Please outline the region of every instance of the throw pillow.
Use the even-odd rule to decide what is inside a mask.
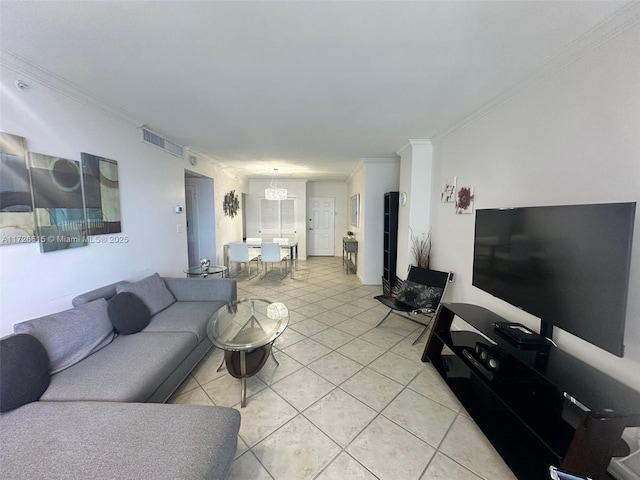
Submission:
[[[391,288],[391,292],[390,296],[394,298],[397,298],[398,294],[402,288],[403,284],[404,284],[404,280],[400,279],[401,278],[396,277],[395,285]]]
[[[405,280],[399,290],[396,299],[399,301],[415,308],[434,308],[438,303],[442,294],[443,290],[442,288],[432,287],[407,280]]]
[[[149,309],[151,317],[156,314],[172,305],[176,300],[172,293],[169,291],[164,282],[156,272],[155,274],[134,283],[124,284],[116,286],[116,293],[131,292],[140,298]]]
[[[103,298],[72,309],[23,322],[14,325],[14,332],[30,334],[37,338],[45,348],[49,356],[49,362],[50,374],[55,374],[77,363],[110,343],[115,338],[115,333],[107,312],[107,301]]]
[[[130,292],[122,292],[111,298],[108,303],[108,311],[109,317],[116,331],[121,334],[126,335],[137,333],[146,327],[150,322],[151,317],[149,309],[140,298]]]
[[[37,401],[48,387],[50,382],[49,371],[49,359],[45,348],[35,337],[25,334],[16,334],[0,339],[0,390],[0,412],[6,412],[31,402]]]

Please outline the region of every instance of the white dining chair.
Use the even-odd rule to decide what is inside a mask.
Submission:
[[[280,271],[281,279],[287,275],[288,255],[283,255],[280,243],[271,242],[261,243],[261,259],[263,272],[260,278],[263,279],[267,274],[267,264],[272,264],[272,270],[274,263],[280,263]],[[282,265],[284,261],[285,270],[283,275]]]
[[[229,263],[235,262],[238,263],[247,265],[248,277],[251,278],[251,262],[256,261],[256,272],[259,273],[259,255],[250,254],[249,247],[248,243],[240,242],[233,242],[230,244],[229,255]],[[240,266],[241,271],[242,266]]]

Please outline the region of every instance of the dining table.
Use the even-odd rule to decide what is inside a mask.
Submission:
[[[290,278],[295,278],[295,272],[298,268],[298,241],[290,241],[288,242],[278,242],[281,248],[288,251],[290,262],[291,260]],[[230,272],[230,267],[229,254],[229,243],[223,245],[223,250],[224,264]],[[262,242],[248,241],[244,242],[248,245],[249,249],[254,249],[259,251]]]

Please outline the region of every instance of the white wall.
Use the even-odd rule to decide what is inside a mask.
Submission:
[[[431,229],[431,220],[430,216],[432,192],[431,188],[433,152],[431,142],[427,140],[411,140],[398,152],[400,159],[399,191],[407,193],[407,204],[399,206],[398,219],[398,248],[396,274],[402,279],[406,279],[409,265],[414,263],[415,259],[412,250],[412,234],[415,238],[420,239],[427,236]]]
[[[346,212],[348,227],[348,231],[352,231],[358,243],[357,275],[362,282],[363,280],[364,269],[366,264],[363,249],[367,239],[364,234],[365,230],[366,219],[362,215],[364,193],[366,190],[366,172],[364,163],[361,161],[350,177],[347,182],[347,212]],[[360,194],[360,215],[358,227],[351,225],[351,205],[350,200],[352,195]],[[342,249],[342,240],[338,248]],[[372,257],[366,260],[371,261]]]
[[[383,269],[384,211],[384,194],[391,191],[398,191],[399,184],[400,164],[400,158],[380,158],[378,159],[362,159],[357,169],[348,181],[348,198],[356,194],[360,194],[360,218],[358,228],[350,226],[350,230],[354,231],[356,240],[358,240],[358,276],[364,285],[380,285]]]
[[[475,208],[640,201],[640,54],[640,26],[636,26],[534,85],[527,91],[473,123],[434,142],[433,209],[434,268],[454,270],[455,277],[449,300],[480,304],[513,321],[537,326],[537,320],[471,286],[474,225],[475,215],[455,215],[453,204],[440,203],[439,192],[445,180],[458,175],[458,185],[475,185]],[[621,359],[556,329],[554,338],[560,347],[640,390],[640,213],[636,217],[625,341],[626,357]]]
[[[241,217],[231,219],[222,213],[223,196],[230,188],[240,192],[246,189],[246,184],[228,176],[210,159],[201,156],[197,167],[191,167],[185,159],[176,157],[141,142],[140,132],[134,125],[103,114],[65,95],[60,94],[35,80],[29,79],[30,89],[18,91],[13,84],[20,76],[4,67],[0,75],[2,112],[0,130],[25,137],[29,151],[78,160],[83,151],[118,161],[123,235],[128,242],[115,244],[108,243],[42,254],[37,243],[0,246],[0,336],[11,333],[14,323],[69,308],[73,297],[85,291],[123,279],[135,280],[158,271],[162,275],[181,276],[188,263],[185,214],[174,214],[174,205],[185,205],[184,182],[185,168],[214,179],[218,262],[222,259],[221,244],[241,236]]]
[[[319,181],[307,183],[307,198],[317,197],[324,198],[335,198],[335,214],[334,218],[335,230],[335,256],[342,256],[342,238],[346,236],[346,231],[352,231],[350,226],[348,201],[347,192],[347,184],[343,182]]]

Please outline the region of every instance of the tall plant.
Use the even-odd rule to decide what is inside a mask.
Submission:
[[[419,235],[415,235],[411,228],[411,234],[410,238],[411,242],[411,250],[413,254],[415,265],[421,268],[429,269],[431,246],[431,232]]]

